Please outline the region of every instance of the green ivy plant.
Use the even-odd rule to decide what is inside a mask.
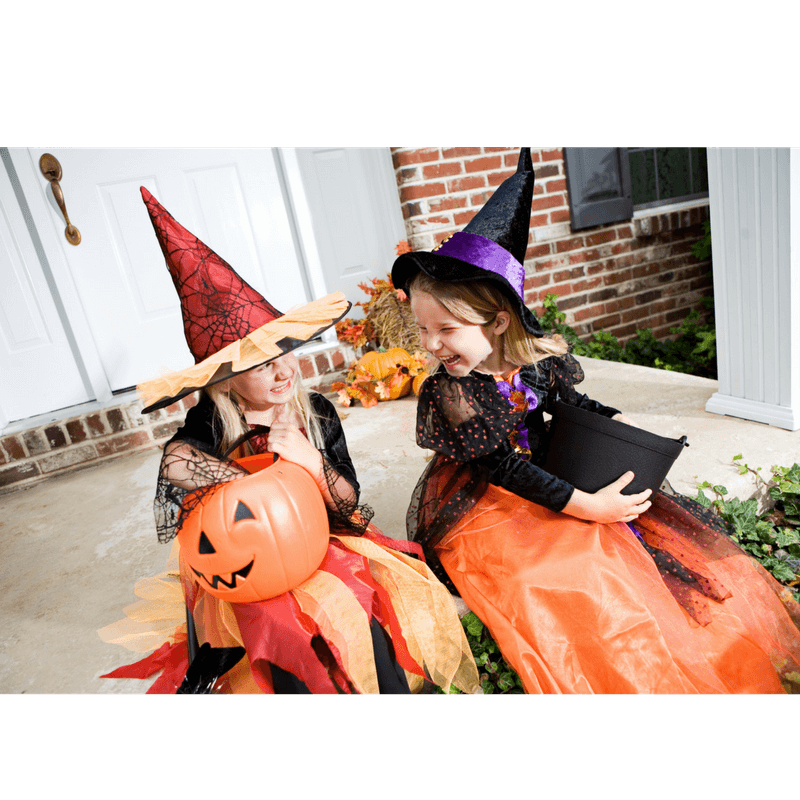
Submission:
[[[524,694],[523,686],[517,674],[506,662],[487,628],[473,612],[469,612],[460,619],[478,669],[481,688],[484,694],[500,693],[507,694]],[[450,694],[461,694],[460,690],[451,685]],[[438,687],[434,687],[432,693],[444,693]]]
[[[781,583],[789,588],[800,603],[800,466],[796,463],[790,468],[775,466],[771,468],[772,477],[768,480],[761,475],[761,467],[754,469],[742,462],[742,455],[738,454],[733,460],[741,475],[751,472],[761,493],[772,501],[767,509],[759,514],[758,510],[759,500],[755,497],[742,501],[735,497],[727,499],[728,491],[725,486],[711,484],[707,481],[697,483],[698,493],[696,500],[706,508],[711,508],[728,524],[730,535],[743,550],[755,558]],[[710,490],[714,498],[708,497],[703,490]]]

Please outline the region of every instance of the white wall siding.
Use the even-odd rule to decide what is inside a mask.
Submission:
[[[706,411],[763,422],[791,430],[800,429],[800,217],[797,210],[800,197],[800,151],[788,148],[708,148],[710,210],[712,231],[715,304],[717,331],[719,391],[707,402]]]

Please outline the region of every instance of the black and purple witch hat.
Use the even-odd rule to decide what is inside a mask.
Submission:
[[[412,278],[420,271],[435,280],[446,282],[466,282],[480,280],[492,283],[511,300],[525,329],[534,336],[544,336],[535,314],[524,304],[524,262],[528,241],[534,182],[534,172],[529,148],[521,148],[517,171],[503,182],[463,231],[454,233],[434,250],[404,253],[395,260],[392,270],[392,280],[396,288],[405,290]]]

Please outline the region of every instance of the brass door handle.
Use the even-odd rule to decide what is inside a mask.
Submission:
[[[62,177],[62,168],[58,160],[52,154],[46,153],[41,156],[39,163],[40,169],[45,178],[49,181],[54,197],[62,213],[67,224],[65,231],[65,235],[68,241],[73,245],[78,245],[81,240],[81,235],[79,231],[70,221],[66,209],[64,195],[59,182]]]

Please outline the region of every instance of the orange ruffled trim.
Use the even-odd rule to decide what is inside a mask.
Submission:
[[[452,684],[465,693],[474,693],[479,688],[478,673],[452,598],[423,562],[382,542],[392,542],[371,525],[364,536],[331,536],[331,546],[347,560],[357,557],[367,570],[356,583],[321,568],[300,586],[283,596],[285,619],[294,616],[298,623],[322,634],[338,664],[328,665],[332,681],[343,681],[355,691],[365,693],[378,692],[369,622],[373,615],[390,634],[398,661],[405,670],[412,692],[422,687],[424,674],[447,692]],[[126,609],[126,619],[100,630],[102,638],[141,652],[144,642],[151,644],[164,630],[164,625],[149,618],[164,614],[164,597],[172,604],[172,622],[185,613],[184,596],[193,613],[199,639],[217,647],[245,646],[240,624],[260,604],[248,604],[238,609],[201,591],[185,569],[166,572],[137,584],[138,595],[153,581],[170,585],[167,594],[159,597],[159,602],[149,606],[147,597]],[[249,653],[217,684],[220,691],[240,693],[268,693],[272,691],[269,673],[252,666]],[[174,643],[180,641],[182,623],[177,623],[167,638]],[[174,543],[170,562],[173,566],[180,551]],[[407,542],[397,542],[398,547],[409,549]],[[363,603],[372,603],[368,614]],[[134,626],[129,613],[137,618]]]
[[[229,364],[232,371],[237,373],[254,367],[278,356],[284,351],[276,343],[287,337],[306,341],[341,317],[347,311],[349,304],[342,292],[336,292],[306,304],[262,326],[241,339],[233,342],[202,361],[185,369],[169,373],[139,384],[137,389],[145,405],[150,405],[166,397],[174,397],[185,388],[206,386],[222,365]]]

